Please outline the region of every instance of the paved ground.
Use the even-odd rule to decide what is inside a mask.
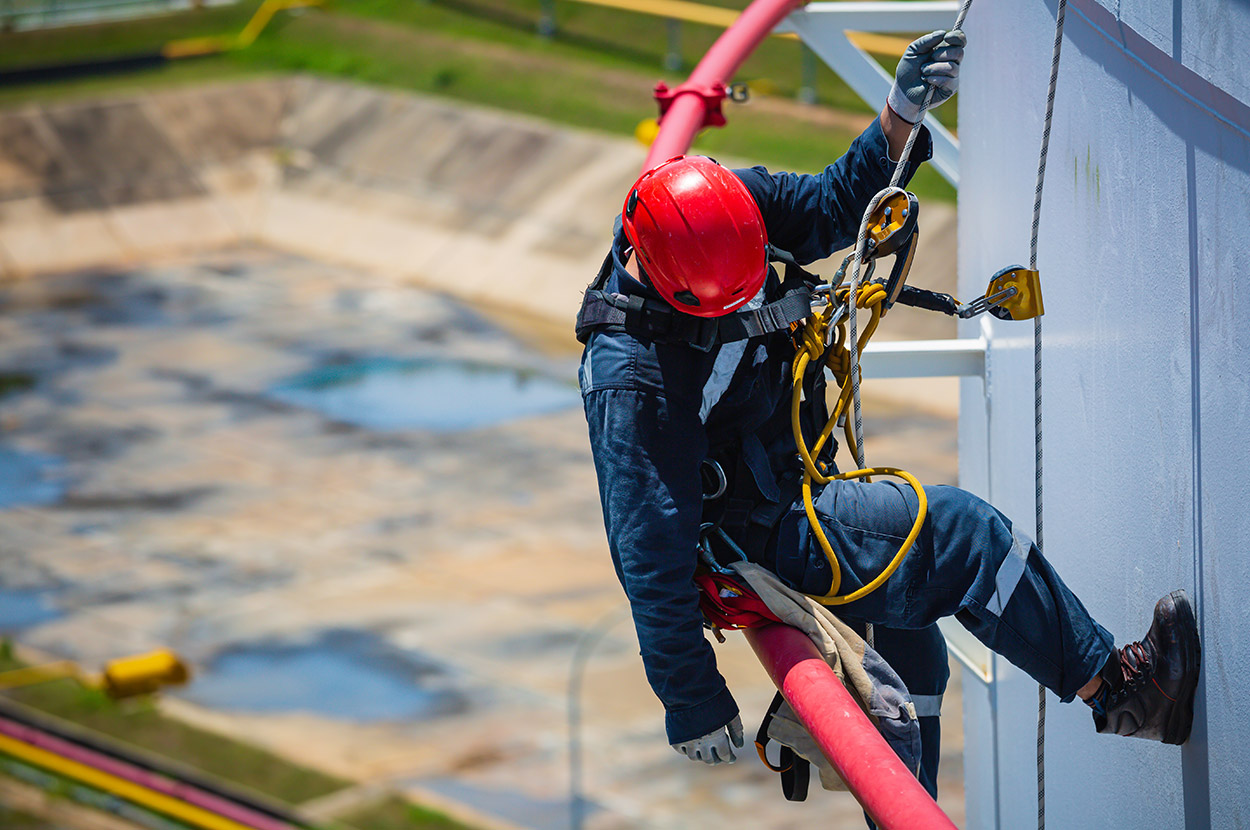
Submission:
[[[290,672],[234,687],[234,699],[197,702],[196,686],[166,704],[176,713],[372,785],[395,786],[528,829],[566,827],[568,774],[566,711],[570,660],[580,635],[618,617],[624,605],[606,553],[584,425],[571,382],[576,357],[567,339],[519,338],[458,302],[363,272],[251,246],[134,267],[74,272],[0,285],[0,372],[29,373],[36,386],[0,401],[3,447],[43,461],[30,474],[54,489],[43,501],[0,512],[0,586],[14,596],[39,596],[50,612],[20,635],[25,643],[91,664],[119,654],[170,644],[194,661],[208,690],[232,667],[258,656]],[[682,828],[750,817],[752,827],[860,827],[857,808],[848,795],[818,792],[802,806],[783,802],[775,779],[754,760],[714,771],[689,764],[664,745],[661,709],[644,682],[629,625],[614,624],[590,658],[584,691],[585,786],[594,828]],[[451,367],[468,378],[523,378],[552,392],[551,411],[468,430],[363,425],[292,402],[291,389],[317,390],[344,372],[403,379],[423,392],[405,397],[384,386],[363,406],[372,417],[393,411],[419,421],[446,395],[465,396],[465,387],[420,387],[429,366]],[[917,419],[881,403],[895,440],[877,440],[868,455],[913,467],[930,481],[953,478],[953,421],[937,416]],[[750,722],[758,719],[772,691],[746,645],[733,638],[717,652]],[[951,701],[943,803],[958,820],[962,807],[957,697]],[[391,703],[410,716],[367,720],[371,700]],[[261,711],[276,695],[321,712]],[[347,675],[377,680],[374,686],[343,684]]]

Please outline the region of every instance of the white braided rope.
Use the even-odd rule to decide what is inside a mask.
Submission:
[[[872,199],[863,214],[860,228],[853,254],[854,258],[848,303],[848,346],[850,353],[850,375],[852,387],[853,433],[855,446],[851,448],[859,470],[867,468],[864,451],[862,408],[860,389],[860,369],[856,301],[860,285],[862,259],[871,215],[882,199],[885,191],[880,191]],[[929,84],[916,120],[913,124],[892,175],[889,187],[895,187],[901,182],[915,141],[937,88]],[[961,29],[970,8],[972,0],[963,0],[951,30]],[[830,285],[831,297],[834,286]]]

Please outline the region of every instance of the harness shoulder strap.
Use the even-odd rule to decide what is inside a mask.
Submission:
[[[767,334],[787,328],[793,323],[803,319],[810,315],[810,289],[803,283],[786,293],[779,299],[753,310],[737,312],[722,319],[719,334],[722,342],[729,342]]]

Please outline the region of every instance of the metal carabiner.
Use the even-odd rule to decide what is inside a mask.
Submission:
[[[731,574],[730,570],[720,564],[711,549],[708,530],[717,528],[714,522],[704,522],[700,528],[700,537],[697,546],[700,559],[711,571],[722,574]]]
[[[733,575],[734,571],[719,562],[711,548],[710,539],[713,532],[719,536],[740,561],[749,561],[745,553],[737,543],[732,540],[725,531],[713,522],[704,522],[700,527],[700,539],[698,544],[699,556],[702,562],[712,571],[725,575]]]
[[[712,459],[704,458],[701,463],[701,467],[705,465],[711,470],[714,475],[712,481],[715,485],[711,494],[707,493],[707,481],[703,480],[703,491],[702,500],[706,502],[714,500],[724,495],[727,489],[727,478],[723,468],[720,463]]]

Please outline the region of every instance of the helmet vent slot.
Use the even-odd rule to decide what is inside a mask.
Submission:
[[[674,294],[674,298],[685,305],[694,306],[699,306],[701,303],[697,296],[687,289]]]

